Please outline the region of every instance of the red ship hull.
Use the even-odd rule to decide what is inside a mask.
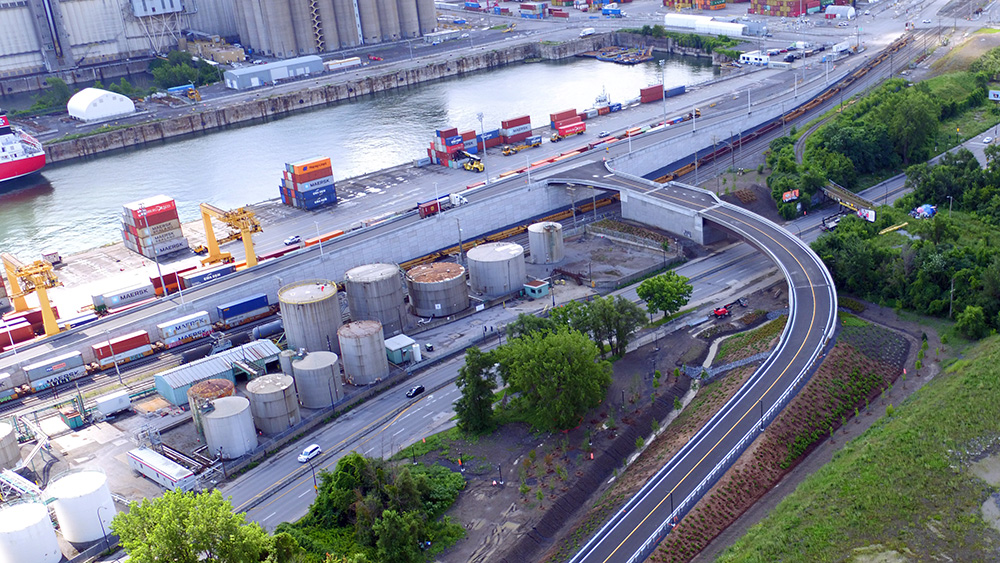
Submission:
[[[39,171],[45,166],[46,160],[45,153],[6,162],[0,163],[0,182],[20,177]]]

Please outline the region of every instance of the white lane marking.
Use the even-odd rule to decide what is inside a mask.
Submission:
[[[267,520],[273,516],[275,516],[276,512],[273,512],[261,520],[263,521],[262,522]]]
[[[297,497],[301,498],[306,495],[310,493],[310,491],[306,490],[301,494]]]
[[[393,434],[393,438],[394,437],[406,430],[405,428]]]

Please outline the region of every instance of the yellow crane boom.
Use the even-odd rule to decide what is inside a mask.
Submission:
[[[223,239],[223,243],[236,238],[242,238],[245,250],[247,267],[252,267],[257,264],[257,260],[251,234],[262,231],[261,225],[252,210],[243,207],[230,211],[225,211],[211,204],[201,203],[200,208],[207,239],[208,256],[200,261],[204,265],[218,263],[224,263],[233,261],[231,253],[221,252],[219,247],[220,241],[216,239],[212,222],[213,217],[237,232]]]
[[[32,293],[37,293],[42,314],[44,327],[46,336],[51,336],[59,333],[59,327],[47,295],[47,289],[62,285],[54,273],[52,264],[43,260],[37,260],[30,264],[25,264],[9,253],[0,253],[0,260],[3,264],[12,289],[11,298],[16,311],[27,311],[28,307],[24,297]]]

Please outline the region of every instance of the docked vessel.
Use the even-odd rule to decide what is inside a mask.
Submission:
[[[38,140],[10,124],[5,114],[0,114],[0,182],[16,178],[39,171],[45,166],[46,158],[42,145]]]

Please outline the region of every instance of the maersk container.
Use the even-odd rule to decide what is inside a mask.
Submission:
[[[269,305],[267,294],[261,293],[221,305],[217,307],[217,311],[219,318],[223,320],[255,310]]]
[[[51,387],[57,386],[84,376],[88,373],[86,366],[78,366],[70,368],[54,373],[46,375],[31,381],[31,388],[36,392]]]
[[[526,123],[508,128],[508,136],[512,136],[527,132],[531,132],[532,128],[530,123]]]
[[[161,340],[170,338],[179,334],[190,332],[198,328],[212,325],[208,311],[200,311],[156,325]]]
[[[92,296],[92,301],[95,308],[99,310],[115,308],[155,297],[154,286],[150,283],[144,284],[100,295]]]
[[[183,289],[189,289],[195,286],[209,282],[235,272],[235,264],[226,264],[213,268],[196,270],[179,274],[178,277],[182,283]]]
[[[96,357],[101,359],[109,357],[112,352],[117,355],[123,352],[132,350],[140,347],[144,345],[147,346],[150,344],[150,339],[148,334],[145,330],[132,333],[97,344],[91,346],[93,352]]]
[[[664,90],[664,97],[668,98],[673,97],[684,94],[686,91],[686,86],[682,85],[678,86]]]
[[[202,338],[209,336],[213,331],[212,326],[202,326],[183,332],[176,332],[173,336],[162,339],[163,344],[169,349]]]
[[[22,367],[30,382],[54,375],[67,370],[84,366],[84,361],[80,352],[74,351],[47,359]]]

